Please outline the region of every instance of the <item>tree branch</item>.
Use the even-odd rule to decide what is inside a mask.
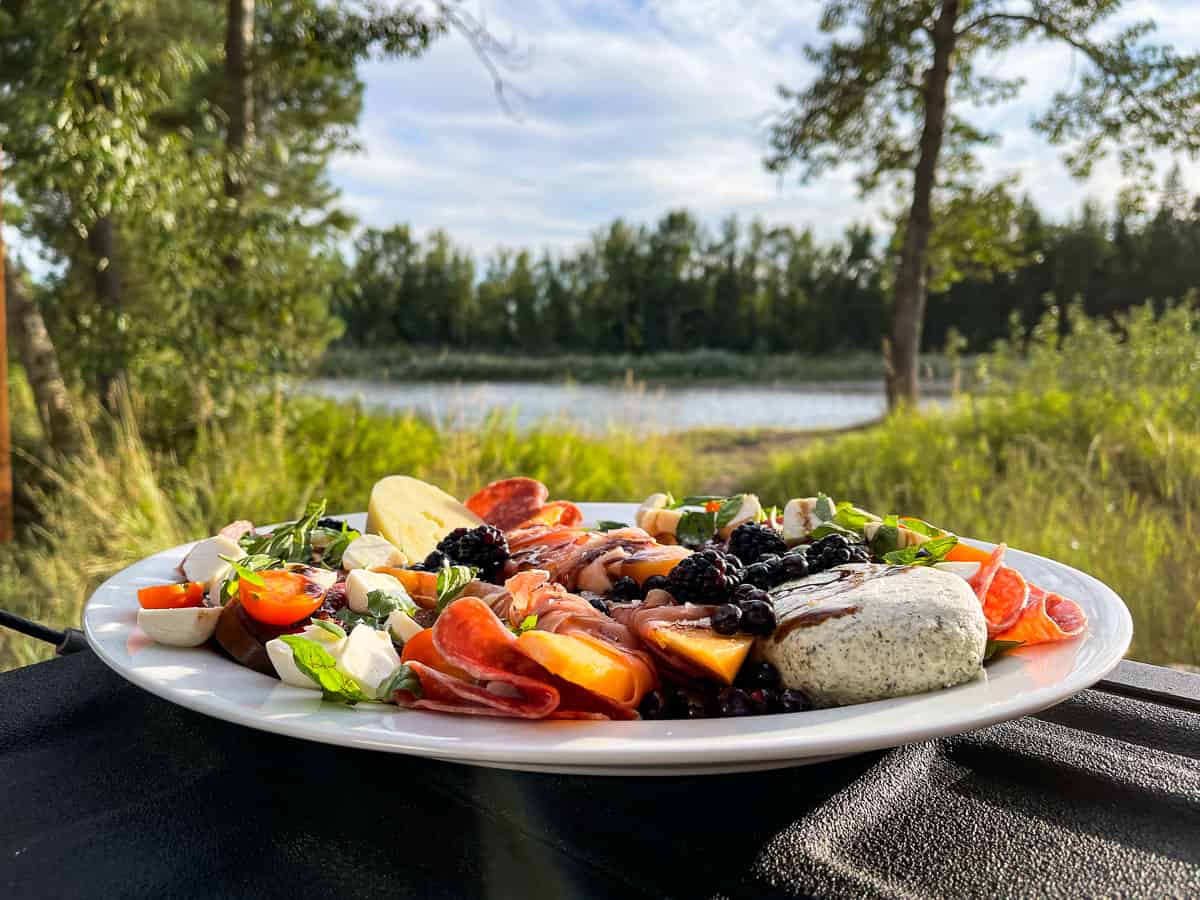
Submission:
[[[509,100],[510,92],[523,100],[528,100],[530,96],[507,81],[504,76],[504,69],[513,70],[526,65],[527,59],[517,56],[516,42],[503,43],[488,30],[485,22],[450,2],[439,2],[437,7],[440,17],[463,36],[472,50],[491,78],[496,99],[505,113],[515,119],[521,118]]]

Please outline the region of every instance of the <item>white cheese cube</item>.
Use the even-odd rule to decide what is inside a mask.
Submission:
[[[165,609],[138,609],[137,624],[155,643],[181,647],[194,647],[204,643],[213,635],[222,610],[205,607],[189,607]]]
[[[380,591],[408,596],[401,582],[394,577],[385,573],[372,572],[365,569],[355,569],[349,573],[346,582],[347,605],[356,613],[366,613],[368,609],[368,597],[371,592]]]
[[[388,567],[404,566],[407,562],[407,558],[398,548],[385,538],[376,534],[363,534],[348,545],[343,555],[341,567],[348,571],[361,568]]]
[[[395,650],[389,632],[376,630],[368,625],[360,624],[353,629],[337,662],[337,668],[357,681],[368,696],[377,697],[380,684],[391,675],[400,664],[400,659]]]
[[[822,520],[815,514],[818,498],[792,498],[785,506],[783,516],[783,535],[786,542],[791,546],[799,544],[821,524]]]
[[[286,571],[292,572],[300,575],[318,588],[322,593],[328,591],[337,581],[338,573],[332,570],[320,568],[302,563],[287,563],[284,567]]]
[[[270,660],[280,680],[289,685],[314,690],[321,690],[316,682],[298,668],[295,663],[293,649],[279,637],[267,642],[265,646]],[[300,636],[320,643],[335,659],[339,658],[348,642],[348,638],[339,638],[331,632],[317,625],[308,625]]]
[[[738,526],[746,522],[756,521],[762,512],[761,504],[758,497],[753,494],[745,494],[740,507],[732,519],[722,528],[717,532],[722,539],[727,539]]]
[[[403,643],[410,640],[424,629],[406,612],[402,610],[395,610],[390,613],[386,623],[389,631],[395,639]]]
[[[199,582],[207,586],[224,577],[231,569],[230,564],[219,557],[224,556],[238,561],[245,556],[245,552],[237,542],[222,535],[217,535],[199,542],[192,549],[182,563],[182,568],[186,578],[190,581]]]

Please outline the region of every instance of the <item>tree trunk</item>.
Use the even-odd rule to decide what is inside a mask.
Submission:
[[[19,278],[10,268],[4,275],[13,334],[48,443],[54,452],[61,455],[69,455],[78,449],[82,441],[83,432],[58,365],[57,355],[40,311],[29,296]]]
[[[918,365],[926,298],[926,257],[932,225],[931,206],[938,158],[942,142],[946,115],[947,89],[956,37],[955,27],[959,12],[959,0],[943,0],[933,31],[933,63],[924,75],[924,119],[914,177],[912,203],[905,227],[904,242],[896,281],[888,347],[890,355],[886,386],[889,408],[916,404],[919,399],[919,378]]]
[[[228,125],[226,145],[227,155],[225,182],[225,194],[236,201],[240,201],[246,189],[245,152],[253,146],[255,137],[253,82],[250,60],[254,43],[255,0],[228,0],[225,42],[226,110]]]
[[[88,246],[92,256],[94,287],[98,303],[108,319],[106,323],[111,329],[109,352],[98,365],[96,388],[100,401],[111,412],[115,412],[117,407],[116,388],[125,375],[127,358],[124,339],[118,325],[122,304],[122,289],[116,263],[117,255],[116,229],[110,216],[105,215],[95,222],[88,233]]]

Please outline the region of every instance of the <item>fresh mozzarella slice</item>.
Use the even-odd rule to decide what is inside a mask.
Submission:
[[[223,556],[237,560],[245,556],[245,552],[237,542],[223,535],[217,535],[199,542],[192,549],[182,563],[183,572],[188,580],[202,583],[209,587],[213,582],[224,578],[231,568],[230,564],[221,558]]]
[[[386,631],[377,630],[365,624],[360,624],[353,629],[337,662],[337,668],[357,681],[369,696],[376,697],[381,683],[391,675],[400,664],[400,659],[394,648],[390,634]]]
[[[783,537],[790,547],[798,544],[805,540],[822,522],[815,512],[819,499],[815,497],[790,499],[785,506],[783,516]]]
[[[406,612],[402,610],[395,610],[390,613],[386,622],[388,630],[395,639],[403,643],[407,642],[424,629]]]
[[[957,575],[969,581],[978,571],[980,567],[980,563],[972,561],[944,561],[934,564],[934,568]]]
[[[718,536],[724,539],[728,539],[736,527],[746,522],[756,521],[763,511],[758,497],[753,494],[745,494],[740,507],[732,519],[722,528],[718,532]]]
[[[375,534],[364,534],[350,543],[343,554],[342,566],[345,570],[366,569],[377,567],[399,567],[405,565],[408,561],[404,554],[393,544],[381,535]]]
[[[295,665],[293,649],[285,642],[278,637],[267,642],[265,646],[269,658],[280,680],[289,685],[319,691],[321,687]],[[320,643],[335,659],[339,658],[347,643],[348,638],[340,638],[331,632],[317,625],[307,625],[300,636]]]
[[[349,573],[346,582],[347,605],[356,613],[366,613],[368,609],[368,599],[371,592],[378,591],[401,594],[407,597],[407,593],[402,583],[394,577],[385,573],[375,572],[364,569],[355,569]]]
[[[646,498],[639,507],[635,515],[634,524],[653,534],[647,526],[649,519],[656,511],[665,509],[668,505],[670,499],[666,493],[655,493]]]
[[[137,619],[138,626],[156,643],[181,647],[193,647],[204,643],[212,636],[222,612],[221,608],[199,607],[169,609],[139,609]]]

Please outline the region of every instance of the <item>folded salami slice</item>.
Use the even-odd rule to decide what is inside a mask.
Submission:
[[[490,524],[504,531],[512,530],[539,512],[548,500],[548,489],[541,483],[531,478],[517,477],[494,482],[468,498],[466,505],[470,510]]]
[[[1087,622],[1086,614],[1076,602],[1030,584],[1029,589],[1030,600],[1012,627],[997,635],[996,640],[1018,641],[1028,645],[1066,640],[1082,634],[1086,628]]]
[[[451,676],[416,661],[410,661],[407,665],[416,673],[421,682],[423,697],[415,700],[412,695],[398,692],[396,698],[399,704],[406,707],[455,713],[537,719],[548,716],[558,707],[560,700],[559,693],[552,687],[532,680],[522,684],[523,691],[514,696],[510,691],[500,693]]]
[[[983,605],[984,616],[987,621],[989,637],[993,637],[997,634],[1013,626],[1028,603],[1030,595],[1030,587],[1020,573],[1009,567],[1001,566],[997,571],[989,587]]]

